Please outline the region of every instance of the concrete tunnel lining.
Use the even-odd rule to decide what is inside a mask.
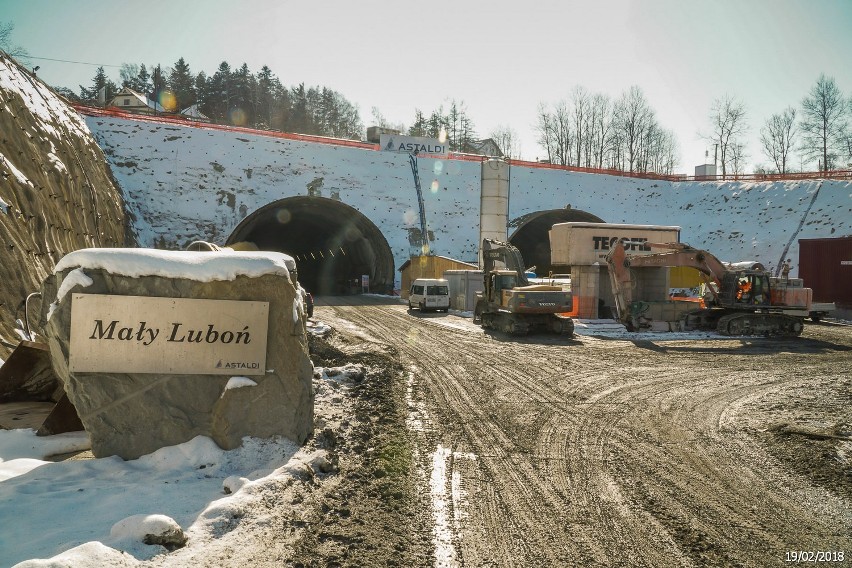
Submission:
[[[602,219],[593,214],[580,210],[566,208],[537,212],[528,214],[514,221],[519,226],[509,239],[510,243],[519,249],[526,267],[536,266],[536,273],[540,276],[547,276],[549,272],[559,273],[565,271],[567,267],[554,267],[551,262],[549,232],[554,224],[569,222],[587,222],[604,223]]]
[[[225,242],[227,246],[248,243],[260,250],[283,252],[296,258],[300,281],[306,289],[316,295],[330,295],[350,293],[360,289],[361,275],[369,275],[370,291],[377,293],[391,293],[394,283],[394,261],[391,249],[379,228],[358,210],[337,200],[319,197],[296,196],[283,199],[270,203],[247,216],[234,230]]]

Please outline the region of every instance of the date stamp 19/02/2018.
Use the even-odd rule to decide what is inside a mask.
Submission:
[[[815,551],[793,550],[791,551],[786,551],[784,557],[784,562],[797,563],[819,563],[842,562],[845,560],[845,551]]]

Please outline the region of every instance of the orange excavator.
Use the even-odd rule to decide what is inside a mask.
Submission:
[[[759,335],[799,336],[803,329],[803,319],[808,316],[812,301],[812,289],[804,287],[801,279],[772,277],[762,264],[755,262],[726,264],[707,251],[699,250],[682,243],[648,244],[652,249],[666,250],[649,254],[627,254],[623,243],[617,243],[606,257],[619,320],[631,331],[650,329],[655,319],[653,315],[662,312],[655,305],[666,301],[640,301],[633,297],[636,286],[636,269],[650,267],[691,267],[697,269],[704,278],[707,292],[703,299],[703,307],[685,310],[679,313],[674,328],[682,330],[713,330],[729,336]]]

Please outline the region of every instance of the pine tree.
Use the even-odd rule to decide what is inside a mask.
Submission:
[[[195,78],[194,84],[199,111],[209,117],[213,117],[212,110],[212,103],[213,99],[210,95],[209,80],[204,72],[200,72]]]
[[[151,77],[146,68],[145,64],[141,64],[139,70],[138,74],[136,78],[137,91],[143,94],[151,92],[152,88]]]
[[[440,138],[442,130],[446,136],[447,128],[446,120],[443,115],[443,108],[442,106],[437,110],[432,112],[427,122],[426,136],[434,138]]]
[[[307,133],[309,123],[308,114],[307,92],[305,88],[304,83],[300,83],[299,86],[291,89],[292,107],[292,111],[287,124],[287,129],[294,132],[303,133]]]
[[[215,121],[224,122],[228,119],[228,113],[233,97],[232,75],[229,64],[223,61],[220,64],[216,72],[209,80],[207,87],[209,116]]]
[[[284,130],[290,118],[292,111],[292,101],[289,90],[283,86],[278,78],[273,76],[271,83],[271,92],[273,103],[271,114],[271,121],[270,126],[275,129]]]
[[[232,122],[236,122],[242,125],[254,124],[256,91],[256,85],[254,76],[251,73],[246,63],[243,63],[241,67],[232,75],[232,99],[228,109],[231,114]]]
[[[255,108],[255,124],[260,127],[271,127],[272,121],[272,110],[274,105],[273,84],[273,76],[271,70],[265,64],[257,75],[255,79],[257,87],[256,91]]]
[[[197,96],[194,78],[191,73],[189,66],[181,56],[175,64],[168,78],[167,85],[176,99],[176,110],[181,111],[197,102]]]
[[[413,125],[409,128],[408,133],[411,136],[423,137],[427,135],[427,131],[428,125],[424,115],[422,111],[418,109],[415,109],[415,119]]]
[[[103,67],[99,67],[93,80],[92,88],[88,89],[80,84],[80,99],[84,102],[90,104],[99,104],[99,94],[104,88],[104,103],[108,103],[117,93],[119,89],[115,83],[106,76]]]

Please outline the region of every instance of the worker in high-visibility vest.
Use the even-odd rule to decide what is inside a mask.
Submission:
[[[738,302],[742,302],[750,300],[750,294],[752,287],[751,281],[748,278],[744,277],[739,279],[738,284],[738,290],[736,296]]]

